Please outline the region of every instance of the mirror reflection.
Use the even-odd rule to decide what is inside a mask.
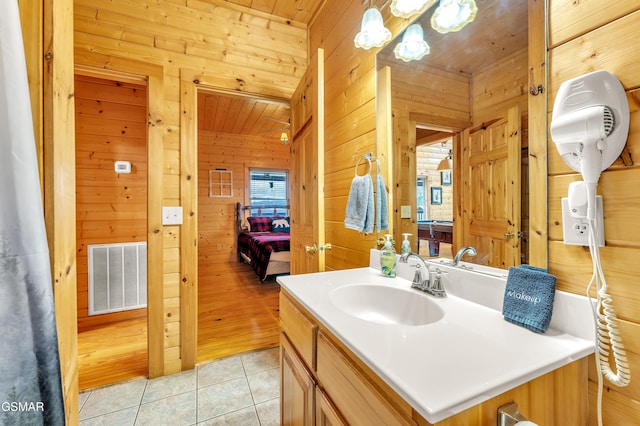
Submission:
[[[415,60],[407,60],[406,55],[398,55],[398,45],[412,25],[377,54],[378,88],[378,130],[383,122],[390,129],[378,135],[378,153],[387,153],[392,165],[392,218],[394,239],[399,244],[403,233],[410,233],[411,247],[423,257],[453,257],[459,248],[472,245],[478,251],[475,257],[466,256],[463,260],[502,268],[527,262],[527,246],[524,231],[528,228],[527,107],[529,92],[528,57],[528,21],[527,2],[478,1],[476,18],[459,31],[442,34],[432,28],[431,22],[435,7],[431,7],[411,23],[420,25],[430,52]]]

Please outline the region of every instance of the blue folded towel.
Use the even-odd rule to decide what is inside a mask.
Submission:
[[[374,203],[373,186],[371,176],[368,174],[361,176],[355,176],[352,182],[346,208],[346,215],[344,223],[345,228],[353,229],[361,232],[368,233],[373,232],[374,218]]]
[[[388,217],[388,204],[387,197],[386,186],[382,177],[378,172],[376,180],[376,228],[378,231],[385,230],[389,230]]]
[[[510,266],[507,281],[502,312],[505,320],[543,334],[547,329],[551,319],[555,294],[556,278],[545,269],[527,265],[522,265],[517,268]]]

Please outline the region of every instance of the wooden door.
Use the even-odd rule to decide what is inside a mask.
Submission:
[[[520,110],[517,106],[510,109],[502,116],[475,128],[467,129],[463,132],[461,153],[462,163],[462,204],[463,208],[462,233],[457,240],[464,246],[473,246],[477,252],[476,257],[465,257],[465,259],[475,263],[503,268],[520,265],[521,169],[521,155]]]
[[[324,254],[326,245],[324,239],[324,96],[324,53],[322,49],[318,49],[311,62],[292,99],[291,192],[291,275],[311,272],[324,271]]]
[[[314,404],[314,396],[315,382],[309,373],[284,334],[281,334],[281,385],[280,394],[281,402],[280,425],[291,425],[310,426],[314,424],[315,415]]]
[[[315,391],[316,417],[316,426],[344,426],[349,424],[342,419],[337,409],[333,405],[329,399],[319,386],[316,386]]]

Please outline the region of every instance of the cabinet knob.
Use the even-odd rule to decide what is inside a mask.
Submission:
[[[320,251],[327,250],[331,250],[332,248],[332,244],[330,243],[325,243],[324,245],[320,246]]]
[[[316,244],[315,242],[310,246],[306,245],[305,247],[305,251],[306,253],[310,253],[312,254],[317,252],[318,250],[317,242]]]

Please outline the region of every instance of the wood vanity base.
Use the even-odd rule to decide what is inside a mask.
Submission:
[[[396,425],[432,425],[417,412],[399,395],[283,289],[280,294],[281,360],[281,425],[369,425],[373,424]],[[497,425],[497,408],[511,401],[517,402],[521,413],[532,421],[540,425],[568,424],[573,425],[587,424],[587,358],[583,358],[504,393],[435,424],[439,426],[468,425]]]

